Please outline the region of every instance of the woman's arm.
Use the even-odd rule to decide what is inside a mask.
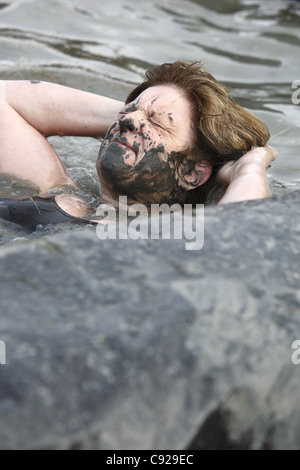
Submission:
[[[97,138],[104,137],[109,127],[123,106],[122,102],[102,96],[79,90],[47,82],[27,81],[1,81],[0,86],[2,98],[8,104],[28,123],[35,129],[42,134],[46,136],[55,135],[65,135],[88,136]]]
[[[70,177],[55,151],[45,137],[52,135],[72,135],[98,137],[103,137],[123,105],[121,102],[86,92],[50,83],[30,81],[0,81],[0,174],[13,176],[26,181],[37,189],[39,193],[48,191],[56,187],[76,184]]]
[[[254,148],[242,157],[237,162],[230,162],[222,167],[218,174],[218,180],[221,185],[227,188],[226,192],[218,204],[223,204],[248,200],[263,198],[270,196],[270,191],[267,178],[266,170],[277,156],[277,151],[270,146],[264,147]]]

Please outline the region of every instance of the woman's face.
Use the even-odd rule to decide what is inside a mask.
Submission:
[[[147,205],[154,203],[171,203],[177,200],[176,196],[182,189],[178,186],[179,178],[173,162],[174,156],[192,146],[194,137],[191,122],[191,105],[183,91],[172,85],[161,85],[146,89],[135,101],[124,106],[117,118],[110,128],[101,146],[97,163],[97,168],[100,179],[116,193],[127,196],[135,201],[141,202]]]

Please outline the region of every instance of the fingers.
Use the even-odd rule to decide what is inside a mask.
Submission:
[[[267,169],[272,165],[270,165],[276,158],[278,154],[277,150],[270,146],[271,145],[267,145],[264,147],[252,147],[252,150],[248,153],[249,157],[252,153],[253,157],[255,154],[255,158],[265,163],[265,168]]]
[[[271,167],[271,162],[272,162],[277,158],[278,154],[277,150],[272,147],[269,145],[268,145],[264,148],[267,150],[268,154],[268,163],[267,169]]]
[[[274,148],[268,145],[266,147],[271,153],[272,161],[274,161],[278,155],[278,151]]]
[[[220,184],[225,186],[229,184],[231,179],[235,174],[239,174],[242,168],[247,168],[247,172],[253,164],[255,169],[258,165],[266,170],[270,168],[271,164],[276,158],[278,154],[277,150],[267,144],[265,147],[254,147],[242,157],[236,161],[231,161],[222,166],[217,175],[217,179]]]

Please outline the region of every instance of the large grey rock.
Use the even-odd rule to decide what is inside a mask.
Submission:
[[[245,449],[300,449],[300,366],[292,363],[292,343],[300,337],[299,247],[300,243],[300,191],[285,196],[207,209],[205,221],[205,244],[201,251],[185,251],[185,240],[99,241],[91,228],[8,245],[0,249],[1,311],[0,339],[6,342],[7,364],[0,366],[0,445],[1,449]]]

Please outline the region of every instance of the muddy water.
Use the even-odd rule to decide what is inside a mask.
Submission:
[[[135,84],[141,81],[145,70],[152,65],[182,58],[204,60],[209,70],[222,82],[230,88],[234,97],[239,103],[265,120],[272,132],[271,144],[279,150],[279,157],[270,170],[270,178],[277,188],[289,191],[300,187],[300,104],[292,103],[292,83],[300,79],[300,2],[280,0],[141,0],[134,2],[127,0],[24,0],[13,0],[0,3],[0,79],[37,79],[57,82],[120,99],[124,99]],[[99,143],[91,139],[69,138],[52,138],[51,141],[72,175],[81,182],[87,192],[95,195],[99,194],[99,186],[96,175],[95,166]],[[23,193],[27,190],[16,181],[11,182],[1,179],[0,184],[0,196]]]

